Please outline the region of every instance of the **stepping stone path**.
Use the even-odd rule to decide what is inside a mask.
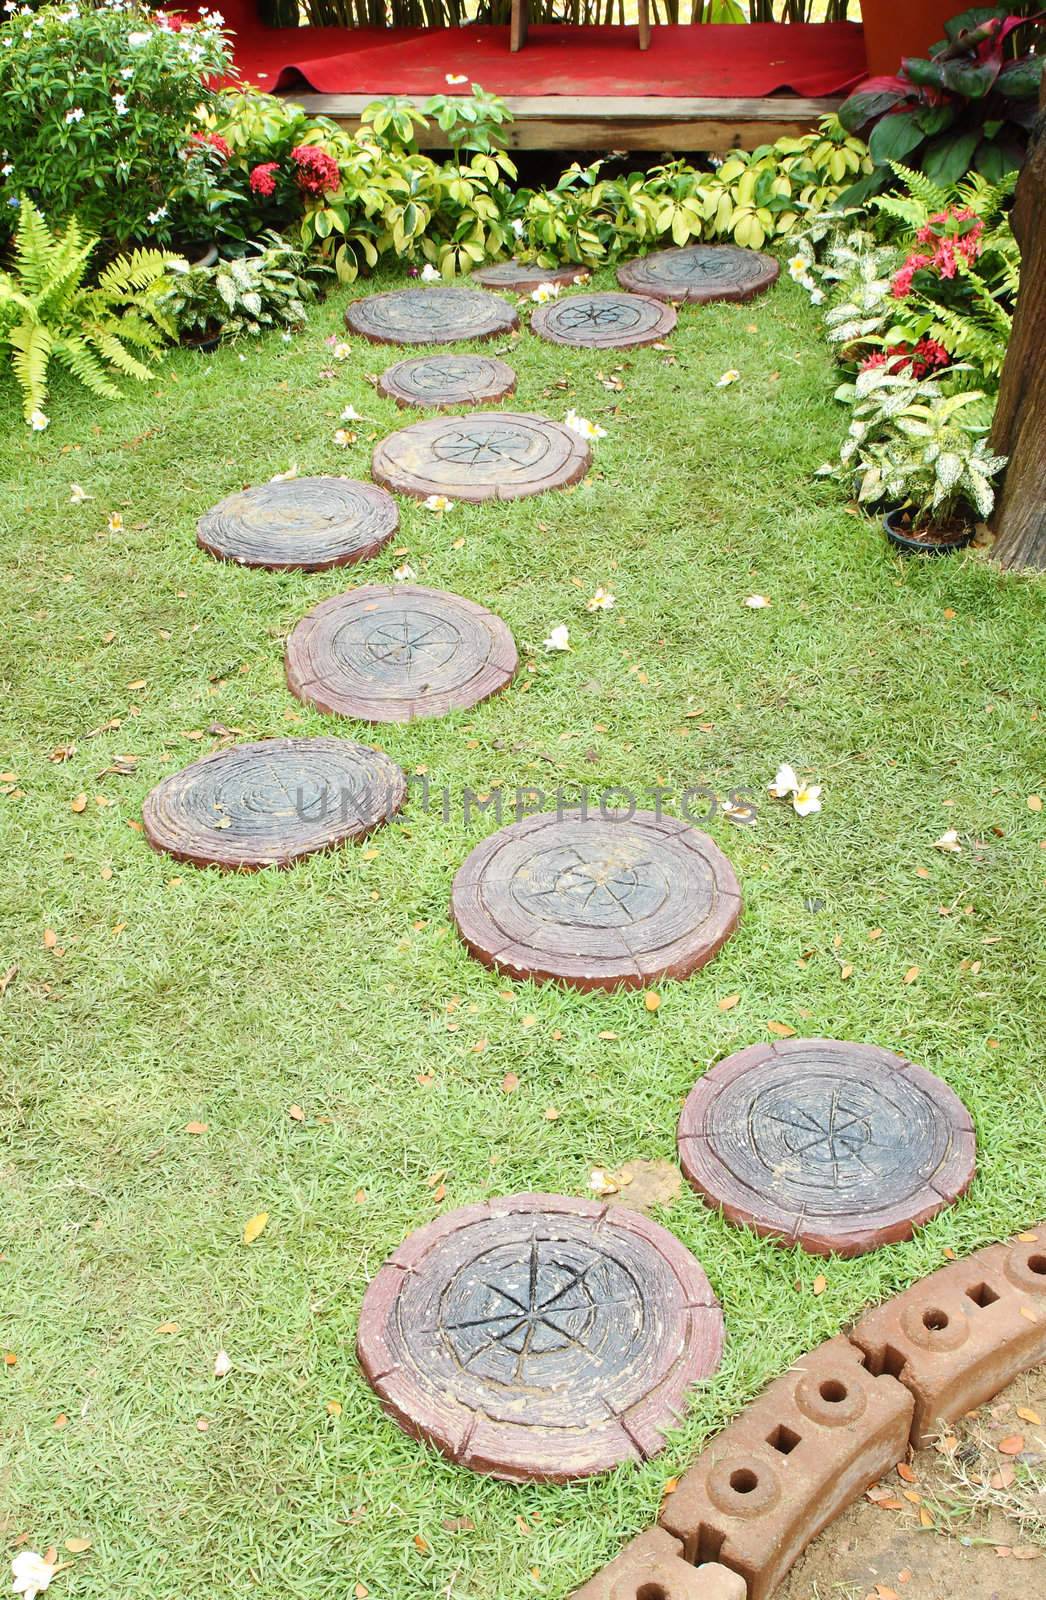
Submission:
[[[455,923],[472,956],[517,980],[558,981],[581,990],[644,987],[664,978],[684,979],[711,959],[737,926],[741,909],[740,889],[728,860],[708,836],[679,820],[638,810],[631,818],[565,812],[525,818],[494,833],[471,852],[454,878],[451,906]]]
[[[777,280],[780,268],[777,260],[768,255],[730,245],[692,245],[653,253],[623,264],[618,270],[617,277],[623,288],[664,301],[700,303],[712,301],[747,301],[769,289]]]
[[[403,406],[441,408],[497,402],[512,394],[516,387],[516,375],[512,368],[497,358],[465,354],[444,355],[409,358],[395,364],[382,374],[377,385],[379,393]]]
[[[393,491],[423,499],[435,493],[474,503],[518,498],[573,484],[585,475],[592,459],[589,445],[564,425],[536,415],[505,412],[478,412],[463,418],[437,418],[408,425],[377,444],[372,457],[373,478]]]
[[[294,695],[324,711],[372,722],[404,722],[473,706],[507,686],[518,665],[516,646],[504,621],[470,600],[438,590],[404,584],[392,586],[365,586],[318,603],[297,623],[286,644],[287,683]]]
[[[645,296],[608,291],[574,295],[536,308],[529,323],[532,332],[553,343],[582,348],[619,349],[650,344],[661,340],[675,328],[677,319],[674,308]]]
[[[363,1297],[357,1347],[362,1370],[386,1409],[408,1434],[431,1441],[448,1457],[477,1471],[514,1481],[564,1481],[648,1457],[663,1447],[663,1430],[677,1424],[689,1388],[718,1369],[723,1341],[722,1312],[700,1264],[670,1233],[643,1216],[555,1195],[520,1195],[457,1209],[411,1234],[380,1270]]]
[[[494,289],[529,293],[541,285],[550,284],[559,286],[574,285],[579,281],[587,282],[591,274],[581,265],[572,265],[556,268],[544,268],[532,263],[523,263],[514,258],[505,261],[476,269],[471,275],[472,280]]]
[[[467,340],[485,340],[510,333],[519,326],[518,316],[510,305],[496,295],[484,291],[457,287],[404,288],[363,298],[349,305],[344,316],[348,329],[372,342],[402,345],[446,344]]]
[[[726,1058],[701,1078],[686,1100],[677,1129],[681,1165],[692,1186],[730,1220],[813,1253],[852,1256],[904,1238],[962,1194],[973,1180],[976,1142],[971,1117],[953,1091],[934,1075],[879,1047],[820,1039],[797,1039],[752,1046]]]
[[[218,750],[163,780],[146,798],[143,809],[144,834],[153,848],[190,864],[248,871],[268,866],[286,866],[314,852],[365,836],[396,813],[406,794],[404,772],[386,755],[369,747],[330,737],[263,740]]]
[[[197,543],[217,558],[247,566],[278,570],[316,571],[369,559],[394,537],[399,527],[398,509],[392,497],[376,485],[334,477],[311,477],[265,484],[228,496],[198,520]]]

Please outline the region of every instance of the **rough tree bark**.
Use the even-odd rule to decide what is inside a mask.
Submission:
[[[1046,568],[1046,81],[1044,77],[1037,121],[1032,132],[1027,160],[1018,184],[1012,222],[1021,251],[1020,287],[1012,334],[1003,369],[992,435],[993,449],[1010,457],[994,519],[995,542],[992,555],[1004,568]]]

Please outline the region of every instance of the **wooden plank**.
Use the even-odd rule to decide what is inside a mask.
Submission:
[[[551,96],[505,97],[514,119],[505,130],[507,143],[512,149],[645,150],[722,152],[737,148],[746,149],[812,130],[820,117],[838,109],[840,98],[807,99],[791,96],[738,99],[653,96],[587,97]],[[286,96],[315,114],[324,114],[352,132],[358,127],[361,113],[376,97],[372,95],[290,93]],[[426,148],[447,148],[446,136],[433,125],[422,142]],[[422,105],[425,97],[416,97],[415,104]]]

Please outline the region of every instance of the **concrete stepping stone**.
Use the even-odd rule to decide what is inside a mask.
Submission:
[[[197,544],[213,556],[245,566],[273,570],[316,571],[369,559],[394,537],[400,524],[396,503],[388,493],[373,484],[323,476],[271,482],[230,495],[200,518],[197,527]]]
[[[350,304],[344,314],[348,330],[375,343],[406,345],[446,344],[470,340],[486,340],[510,333],[519,326],[517,312],[504,300],[490,292],[460,287],[441,287],[400,289],[358,299]]]
[[[621,349],[650,344],[664,339],[676,326],[676,311],[670,306],[644,295],[603,291],[574,295],[536,307],[530,321],[531,332],[558,345],[596,349]]]
[[[777,280],[780,268],[776,259],[768,255],[731,245],[708,245],[701,244],[655,252],[622,264],[617,271],[618,281],[624,289],[668,302],[747,301],[769,289]]]
[[[380,394],[393,399],[400,405],[438,409],[462,406],[478,406],[497,402],[512,394],[516,387],[516,373],[500,359],[479,355],[449,354],[408,358],[388,368],[379,379],[377,387]]]
[[[372,455],[372,474],[378,483],[398,493],[424,499],[435,493],[471,503],[518,498],[573,484],[585,475],[592,459],[589,444],[562,424],[530,413],[478,412],[461,418],[443,417],[410,424],[377,444]]]

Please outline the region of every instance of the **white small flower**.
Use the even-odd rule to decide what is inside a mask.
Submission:
[[[34,1551],[23,1551],[14,1557],[11,1564],[13,1581],[12,1585],[13,1591],[25,1600],[35,1600],[36,1596],[47,1589],[58,1568],[57,1564],[49,1562]]]
[[[8,13],[12,13],[17,10],[17,0],[6,0],[3,6],[3,10]]]
[[[333,441],[339,448],[345,448],[356,441],[357,435],[345,429],[340,428],[334,431]]]
[[[154,225],[167,218],[169,214],[167,206],[163,206],[148,214],[147,219],[150,224]]]
[[[10,176],[14,172],[14,167],[12,163],[6,161],[0,169],[0,172],[5,178]]]
[[[548,653],[569,651],[571,647],[569,641],[569,628],[565,625],[556,625],[551,630],[549,635],[544,641],[544,650]]]
[[[298,475],[298,465],[294,464],[286,471],[272,476],[269,481],[273,483],[286,482],[295,479]]]
[[[358,413],[352,404],[346,406],[341,414],[341,421],[361,422],[367,420]]]
[[[352,348],[347,342],[338,342],[332,347],[332,358],[338,361],[343,361],[349,358],[352,353]]]
[[[521,240],[524,236],[525,232],[525,226],[524,221],[520,218],[514,218],[511,225],[513,233],[517,240]]]
[[[545,304],[559,297],[560,291],[560,285],[550,282],[542,282],[531,292],[530,299],[539,304]]]
[[[129,66],[120,70],[119,77],[125,81],[130,81],[134,76],[135,70],[133,66]]]
[[[287,344],[292,343],[292,334],[286,331],[281,334],[281,341]]]
[[[580,436],[587,439],[599,439],[607,436],[606,430],[599,425],[580,415],[575,409],[571,408],[566,414],[565,423],[566,427]]]
[[[761,609],[771,606],[771,601],[768,597],[758,594],[754,594],[747,597],[744,601],[744,605],[751,609]]]
[[[468,82],[468,74],[445,74],[445,82],[449,85],[456,85]]]
[[[790,764],[782,763],[778,768],[775,778],[768,788],[770,795],[776,798],[783,799],[795,794],[801,788],[796,772]]]
[[[809,297],[812,304],[818,305],[824,302],[824,293],[819,287],[813,287],[810,291]]]
[[[797,815],[802,817],[821,811],[821,802],[819,798],[821,791],[821,785],[803,785],[792,796],[793,808]]]
[[[719,388],[723,388],[737,382],[740,378],[740,373],[735,369],[727,369],[716,382],[715,387]]]
[[[598,587],[592,597],[586,601],[585,606],[588,612],[611,610],[617,602],[614,595],[602,587]]]
[[[113,533],[120,532],[124,530],[124,524],[122,514],[118,511],[110,513],[107,522],[108,530]]]
[[[85,110],[81,107],[74,107],[65,114],[65,121],[67,125],[77,123],[83,119],[85,115]]]
[[[938,849],[945,853],[956,854],[961,853],[961,847],[958,841],[959,837],[958,831],[953,829],[945,832],[934,844],[934,848]]]
[[[588,284],[591,280],[591,273],[586,270],[583,270],[574,275],[572,281],[575,286],[582,286]]]
[[[591,1171],[588,1186],[600,1197],[607,1197],[619,1192],[619,1185],[604,1169],[596,1168]]]
[[[82,486],[77,483],[72,483],[70,486],[71,491],[70,498],[70,504],[80,504],[94,498],[88,494]]]
[[[220,1349],[216,1356],[213,1370],[215,1378],[224,1378],[232,1371],[232,1360],[224,1349]]]
[[[128,108],[126,97],[121,93],[116,93],[113,97],[114,108],[118,116],[122,116],[127,114]]]
[[[394,569],[392,575],[394,582],[399,583],[409,583],[414,581],[417,576],[416,570],[408,563],[404,563]]]
[[[439,513],[448,512],[453,509],[455,503],[443,494],[432,493],[423,502],[424,507],[430,511]]]
[[[35,431],[44,431],[49,425],[49,419],[40,409],[35,409],[30,414],[28,420],[30,427]]]
[[[797,281],[807,274],[809,265],[807,259],[802,254],[797,254],[790,259],[788,263],[788,271],[791,277]]]
[[[437,282],[442,280],[442,275],[438,269],[432,263],[426,263],[422,269],[420,275],[421,280],[425,282]]]

